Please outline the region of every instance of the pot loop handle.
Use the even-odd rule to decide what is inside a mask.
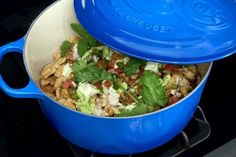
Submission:
[[[3,79],[1,73],[0,74],[0,88],[8,95],[12,97],[19,98],[43,98],[43,94],[34,83],[30,78],[30,80],[28,84],[24,87],[20,89],[14,89],[8,86],[4,80]],[[23,52],[23,47],[24,49],[25,40],[23,36],[22,38],[14,42],[9,43],[1,47],[0,48],[0,64],[4,55],[10,52],[16,52],[22,54]]]

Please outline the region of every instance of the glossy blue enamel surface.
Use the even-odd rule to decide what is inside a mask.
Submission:
[[[159,111],[144,115],[134,117],[118,118],[99,117],[88,115],[78,112],[56,102],[41,92],[41,90],[30,80],[29,84],[24,89],[12,89],[5,83],[0,76],[0,86],[3,91],[10,96],[20,98],[39,98],[39,102],[43,112],[53,127],[66,139],[77,146],[85,148],[95,152],[110,154],[132,154],[146,151],[157,147],[167,142],[180,133],[190,120],[198,104],[209,73],[207,73],[203,80],[194,91],[185,98],[176,104]],[[24,38],[4,46],[0,47],[0,60],[3,55],[11,51],[23,52]]]
[[[5,82],[0,73],[0,87],[4,92],[10,96],[20,98],[42,98],[43,96],[43,95],[38,88],[33,82],[31,79],[29,82],[24,88],[20,89],[14,89],[8,86]],[[0,62],[5,54],[13,52],[21,53],[22,55],[24,46],[25,40],[23,36],[22,38],[14,42],[12,42],[0,47]]]
[[[178,63],[196,63],[207,62],[222,58],[234,53],[236,49],[236,0],[148,0],[74,0],[74,5],[78,20],[88,31],[92,35],[103,43],[120,52],[143,59],[161,62]]]
[[[65,138],[74,144],[79,146],[96,152],[112,154],[131,154],[146,151],[159,146],[167,142],[180,133],[192,117],[195,110],[198,104],[205,82],[192,94],[192,95],[180,103],[162,111],[142,116],[126,118],[108,118],[96,117],[87,115],[72,111],[62,106],[47,98],[40,101],[42,109],[48,119],[54,128]]]

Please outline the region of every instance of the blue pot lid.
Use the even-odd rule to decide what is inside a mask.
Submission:
[[[235,52],[236,48],[236,0],[74,0],[75,11],[78,19],[85,29],[98,40],[103,43],[119,52],[135,57],[147,60],[160,62],[171,63],[190,64],[195,63],[208,62],[223,58]]]

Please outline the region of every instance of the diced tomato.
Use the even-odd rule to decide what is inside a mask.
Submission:
[[[183,74],[183,69],[177,68],[174,70],[177,74]]]
[[[120,69],[116,68],[117,69],[113,69],[114,73],[118,75],[122,73],[122,71]]]
[[[92,84],[94,85],[94,86],[99,89],[102,89],[102,81],[98,81]]]
[[[114,68],[115,67],[115,63],[116,61],[115,60],[111,60],[111,62],[110,60],[107,66],[108,71],[109,70]]]
[[[138,96],[139,95],[143,94],[142,93],[142,87],[139,85],[137,89]]]
[[[140,78],[142,75],[144,71],[143,67],[140,66],[137,74],[138,74],[138,78]]]
[[[122,55],[118,53],[113,53],[112,56],[112,60],[117,60],[122,58]]]
[[[122,73],[120,74],[119,75],[120,80],[122,83],[126,81],[126,77],[124,73]]]
[[[122,92],[121,94],[121,98],[127,103],[129,104],[134,102],[134,101],[131,97],[126,94],[127,93]]]
[[[116,68],[117,69],[109,69],[108,71],[115,74],[119,76],[122,72],[120,69]]]
[[[172,95],[169,99],[168,105],[171,105],[175,103],[181,99],[180,97],[173,96]]]
[[[190,86],[194,89],[196,86],[196,80],[189,80],[190,84]]]
[[[109,89],[112,85],[111,81],[107,80],[102,84],[105,84],[103,85]]]
[[[69,79],[69,80],[64,81],[62,85],[63,90],[64,89],[68,89],[72,83],[73,81]]]
[[[167,64],[166,64],[164,68],[164,70],[168,71],[172,71],[176,70],[176,66],[175,65]]]
[[[106,69],[107,67],[107,65],[104,60],[99,60],[96,65],[99,69],[100,68]]]
[[[137,79],[130,79],[128,82],[129,85],[132,86],[134,85]]]
[[[144,68],[141,66],[139,66],[139,72],[142,73],[144,72]]]
[[[56,90],[52,87],[54,86],[49,85],[45,85],[47,86],[43,86],[41,87],[44,92],[48,93],[52,93]]]

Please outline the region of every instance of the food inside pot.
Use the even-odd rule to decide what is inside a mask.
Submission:
[[[180,65],[164,64],[146,61],[124,55],[117,52],[98,42],[83,29],[81,25],[74,23],[70,25],[77,34],[64,41],[61,46],[54,54],[53,61],[44,67],[41,72],[40,85],[42,90],[48,95],[60,103],[65,105],[73,109],[84,113],[101,116],[133,116],[152,112],[173,104],[185,97],[195,88],[200,81],[200,76],[196,65]]]

